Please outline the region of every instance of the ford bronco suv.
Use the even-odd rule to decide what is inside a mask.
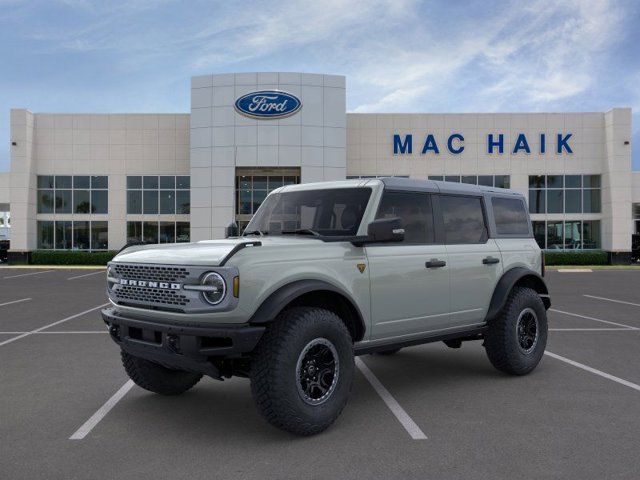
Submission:
[[[248,377],[260,413],[274,426],[303,436],[321,432],[336,420],[346,404],[354,374],[354,354],[392,354],[407,346],[439,341],[454,349],[466,341],[482,341],[490,362],[499,370],[516,376],[530,373],[544,354],[547,338],[546,310],[551,306],[543,275],[543,256],[533,237],[524,197],[514,191],[471,185],[397,178],[382,178],[283,186],[268,195],[241,236],[187,244],[126,247],[108,266],[108,294],[112,305],[101,312],[113,340],[120,346],[124,369],[140,387],[166,396],[187,392],[205,375],[220,380],[233,376]]]

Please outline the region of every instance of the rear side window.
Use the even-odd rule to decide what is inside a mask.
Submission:
[[[449,195],[442,195],[440,199],[445,232],[445,239],[447,244],[474,244],[486,242],[488,235],[483,213],[481,199],[478,197],[473,197]]]
[[[431,198],[430,194],[418,193],[385,191],[378,210],[376,218],[386,218],[399,217],[402,221],[405,234],[403,243],[414,244],[432,244],[435,240],[433,216],[431,202]]]
[[[521,199],[511,198],[500,198],[494,197],[491,201],[498,235],[518,235],[529,236],[529,220],[525,208],[524,203]]]

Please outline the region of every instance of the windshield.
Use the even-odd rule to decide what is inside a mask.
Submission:
[[[264,201],[245,230],[243,235],[269,235],[306,234],[320,236],[355,236],[359,227],[371,193],[371,188],[337,188],[330,189],[294,191],[272,194]]]

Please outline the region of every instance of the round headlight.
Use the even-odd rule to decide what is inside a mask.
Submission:
[[[202,282],[202,286],[208,287],[207,290],[202,292],[204,299],[209,303],[213,305],[217,305],[224,299],[226,292],[226,285],[222,276],[214,272],[210,272],[203,277]]]
[[[111,290],[114,284],[109,279],[113,278],[114,276],[114,270],[112,266],[108,266],[107,271],[107,285],[109,290]]]

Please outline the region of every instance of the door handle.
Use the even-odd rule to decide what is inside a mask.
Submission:
[[[446,261],[444,261],[436,259],[430,259],[432,260],[426,262],[425,265],[426,268],[440,268],[446,266]]]
[[[494,257],[488,256],[482,260],[482,263],[486,265],[495,264],[499,263],[500,261],[499,259]]]

